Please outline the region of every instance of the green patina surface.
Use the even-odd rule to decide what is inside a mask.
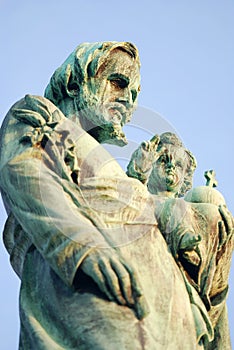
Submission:
[[[22,281],[20,295],[20,311],[21,327],[19,348],[28,350],[35,349],[108,349],[147,350],[182,349],[231,350],[227,317],[226,300],[228,288],[228,278],[233,248],[233,217],[226,207],[224,197],[212,187],[216,184],[212,171],[206,173],[207,185],[192,189],[192,177],[197,164],[193,154],[185,148],[177,136],[171,133],[156,135],[149,141],[144,141],[133,154],[126,174],[101,144],[108,143],[123,146],[128,142],[122,128],[130,120],[137,103],[137,97],[140,89],[139,58],[137,48],[129,42],[82,43],[54,73],[45,91],[45,97],[27,95],[13,106],[8,113],[2,126],[0,137],[1,192],[9,214],[4,231],[4,243],[10,255],[12,266]]]

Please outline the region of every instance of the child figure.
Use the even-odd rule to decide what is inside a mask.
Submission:
[[[222,195],[211,186],[201,186],[191,190],[193,173],[196,167],[196,161],[191,152],[186,149],[175,134],[168,132],[158,136],[154,136],[149,142],[143,142],[133,154],[127,170],[128,176],[137,178],[146,185],[155,198],[155,214],[160,229],[169,247],[172,254],[181,270],[190,296],[191,304],[196,304],[192,286],[196,289],[208,312],[215,334],[214,341],[206,345],[206,349],[230,349],[230,344],[225,330],[227,319],[225,304],[228,288],[228,276],[230,269],[233,246],[233,218],[227,209]],[[196,318],[196,311],[194,310],[196,325],[199,329],[202,321]]]
[[[173,198],[181,198],[192,186],[192,178],[196,165],[196,161],[191,152],[186,149],[176,135],[168,132],[160,136],[155,136],[148,142],[143,142],[137,150],[133,153],[132,158],[128,166],[127,174],[132,177],[138,178],[139,180],[147,185],[149,192],[155,195],[156,207],[155,211],[159,226],[161,226],[162,232],[168,243],[171,238],[170,234],[172,222],[167,227],[163,227],[165,219],[168,225],[168,217],[169,213],[171,218],[171,211],[169,211],[166,219],[165,217],[167,204],[178,203],[180,203],[180,220],[183,218],[185,213],[181,212],[188,210],[184,201],[174,201]],[[177,247],[177,253],[172,249],[175,257],[180,249],[186,250],[186,247],[195,251],[201,239],[199,235],[195,233],[191,226],[188,222],[187,230],[191,231],[184,234]]]

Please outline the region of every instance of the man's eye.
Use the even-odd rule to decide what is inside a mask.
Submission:
[[[111,84],[112,84],[118,88],[124,89],[125,88],[128,86],[128,82],[125,80],[120,78],[116,78],[114,79],[110,79]]]
[[[123,75],[119,73],[112,73],[108,78],[108,79],[112,85],[119,89],[123,89],[127,87],[129,84],[129,79],[128,77]]]

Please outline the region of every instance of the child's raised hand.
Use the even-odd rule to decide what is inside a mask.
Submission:
[[[127,172],[128,176],[137,178],[144,183],[147,179],[152,169],[153,163],[158,159],[159,155],[157,151],[158,144],[160,140],[160,138],[158,135],[154,135],[149,141],[143,141],[140,145],[134,152],[129,163],[127,168]]]

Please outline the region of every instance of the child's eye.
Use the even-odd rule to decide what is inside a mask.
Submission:
[[[167,163],[166,162],[166,158],[163,156],[158,159],[158,163],[163,164]]]
[[[182,162],[178,162],[177,161],[176,166],[182,168],[183,167]]]

